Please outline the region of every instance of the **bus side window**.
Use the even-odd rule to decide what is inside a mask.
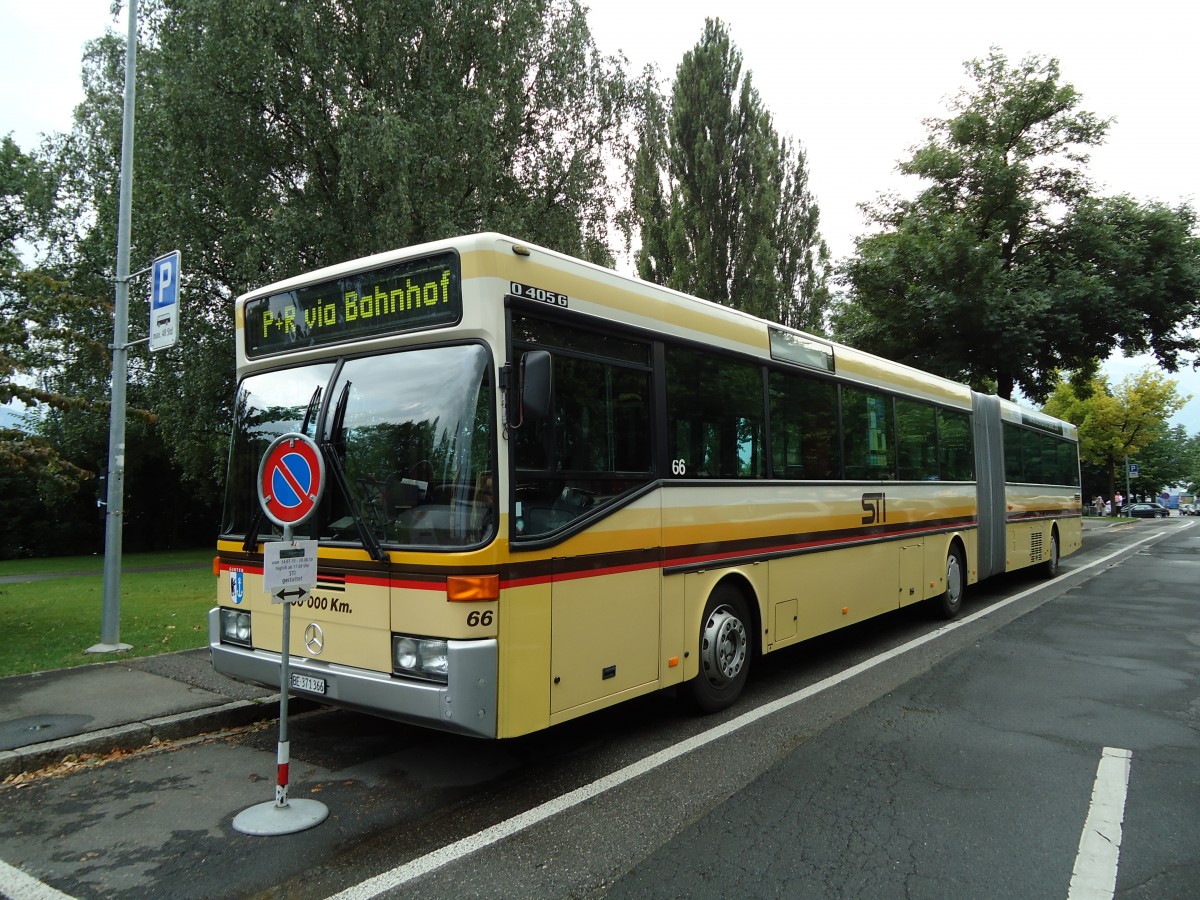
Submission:
[[[900,480],[938,480],[939,474],[937,459],[937,433],[935,409],[929,404],[897,398],[895,402],[899,458],[898,476]]]
[[[551,409],[542,421],[526,422],[512,433],[516,472],[512,526],[517,537],[534,537],[551,534],[650,480],[653,473],[650,406],[652,394],[648,344],[572,329],[533,318],[514,318],[514,334],[521,334],[522,342],[514,342],[514,356],[534,347],[533,340],[548,346],[553,357],[554,387]]]
[[[772,371],[769,376],[771,439],[774,477],[788,479],[828,480],[840,477],[841,450],[837,435],[838,410],[836,385],[798,372]]]
[[[843,386],[842,391],[842,412],[844,452],[847,478],[853,480],[887,480],[895,478],[896,460],[892,398],[875,392]]]
[[[763,380],[761,367],[668,345],[666,356],[668,459],[672,461],[672,475],[701,478],[763,478],[766,474],[764,435]]]
[[[941,480],[956,481],[974,481],[974,455],[971,420],[969,415],[965,413],[939,409],[937,415],[939,470]]]

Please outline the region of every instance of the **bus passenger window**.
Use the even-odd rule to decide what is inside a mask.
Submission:
[[[807,480],[828,480],[840,477],[841,452],[837,437],[837,389],[835,385],[800,373],[773,371],[769,377],[773,473],[775,478]]]
[[[875,392],[843,386],[842,393],[843,442],[847,478],[853,480],[889,480],[895,478],[896,462],[892,398]]]
[[[897,398],[895,402],[899,465],[898,476],[900,480],[938,480],[937,437],[935,408],[925,403]]]
[[[763,376],[760,367],[676,347],[667,347],[667,376],[668,457],[671,461],[673,475],[698,478],[761,478],[766,476],[764,445]]]
[[[956,481],[973,481],[975,477],[974,464],[974,455],[971,420],[969,415],[965,413],[939,409],[937,415],[939,470],[941,480]]]

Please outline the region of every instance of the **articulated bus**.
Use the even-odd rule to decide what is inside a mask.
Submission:
[[[966,587],[988,576],[1036,566],[1049,576],[1082,542],[1077,432],[1074,426],[938,377],[497,234],[479,234],[355,260],[251,291],[236,301],[237,394],[218,558],[218,606],[209,613],[210,650],[216,670],[239,679],[279,687],[283,610],[264,590],[264,542],[282,538],[260,509],[257,476],[266,447],[286,432],[307,435],[322,448],[327,488],[315,513],[292,537],[318,541],[316,587],[292,608],[289,687],[294,694],[419,725],[487,738],[523,735],[653,691],[675,688],[703,712],[734,703],[756,658],[824,633],[921,601],[948,618],[959,611]]]

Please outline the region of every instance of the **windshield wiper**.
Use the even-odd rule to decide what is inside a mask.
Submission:
[[[319,408],[320,399],[323,391],[322,386],[318,385],[315,389],[307,407],[305,414],[299,429],[300,434],[308,435],[308,427],[315,411]]]
[[[388,558],[372,531],[367,525],[349,488],[338,448],[344,449],[343,432],[351,382],[347,381],[338,399],[330,431],[330,440],[322,443],[321,447],[327,464],[346,502],[358,532],[362,544],[372,558],[378,562],[387,562]]]
[[[243,552],[247,553],[251,553],[256,550],[259,533],[264,517],[261,506],[257,506],[246,534],[242,547]]]

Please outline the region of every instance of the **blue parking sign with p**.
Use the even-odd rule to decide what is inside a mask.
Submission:
[[[175,251],[154,260],[151,270],[151,300],[149,338],[149,346],[152,351],[166,349],[174,345],[178,337],[179,283],[180,279],[180,251]]]

